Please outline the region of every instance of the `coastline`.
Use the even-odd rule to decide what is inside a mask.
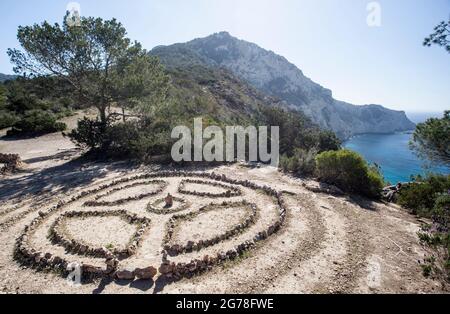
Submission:
[[[391,183],[404,182],[409,182],[412,175],[424,175],[431,173],[450,174],[450,168],[444,165],[439,165],[431,164],[418,158],[410,149],[408,144],[412,135],[412,131],[401,131],[403,132],[372,134],[362,134],[356,135],[343,142],[343,147],[360,153],[368,162],[375,163],[380,166],[385,180]]]

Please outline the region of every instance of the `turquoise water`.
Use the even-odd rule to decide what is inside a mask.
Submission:
[[[344,143],[344,147],[358,152],[366,158],[370,163],[376,163],[381,166],[382,172],[386,180],[393,184],[400,182],[410,181],[410,175],[424,174],[429,170],[425,168],[425,163],[417,158],[409,148],[408,144],[412,136],[412,132],[404,132],[406,133],[384,134],[367,134],[356,136]],[[437,173],[450,174],[450,167],[432,167],[430,170]]]

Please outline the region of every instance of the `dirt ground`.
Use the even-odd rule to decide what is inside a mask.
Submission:
[[[19,173],[0,178],[0,291],[4,293],[78,293],[82,294],[113,293],[439,293],[447,291],[439,282],[423,277],[419,263],[425,253],[418,240],[419,221],[395,205],[387,205],[349,196],[337,197],[326,194],[309,192],[303,185],[315,183],[284,175],[269,167],[252,169],[238,165],[193,170],[219,173],[235,179],[250,180],[260,185],[268,185],[278,190],[292,192],[284,195],[288,207],[286,222],[280,231],[261,243],[243,258],[216,268],[199,276],[169,284],[158,280],[133,282],[101,280],[75,287],[55,272],[42,272],[20,265],[13,258],[15,240],[27,224],[38,215],[38,211],[79,192],[115,179],[158,170],[158,166],[144,167],[127,162],[105,163],[83,163],[75,158],[81,154],[70,141],[58,133],[37,138],[21,140],[0,140],[0,153],[18,153],[28,166]],[[161,198],[160,194],[112,209],[124,208],[131,212],[149,217],[153,221],[137,254],[123,262],[125,266],[147,266],[159,263],[164,229],[170,215],[158,215],[146,211],[147,204]],[[96,245],[124,245],[133,230],[120,219],[110,218],[70,220],[67,227],[71,234]],[[234,197],[233,201],[246,200],[259,206],[258,220],[237,236],[202,250],[202,254],[212,254],[242,242],[273,222],[277,218],[276,205],[272,198],[242,187],[242,196]],[[176,241],[184,242],[189,238],[200,236],[206,237],[226,231],[247,214],[238,209],[227,218],[227,212],[212,212],[199,216],[177,230]],[[32,237],[31,242],[42,251],[70,255],[47,239],[48,229],[56,216],[50,218]],[[180,178],[164,178],[169,184],[164,192],[189,200],[191,205],[187,212],[196,210],[210,201],[194,196],[176,194]],[[174,262],[188,261],[200,253],[193,252],[173,257]],[[65,210],[100,210],[96,207],[84,209],[82,203],[75,203]],[[74,260],[97,264],[98,259],[73,255]],[[128,192],[132,194],[146,192],[140,186]],[[121,198],[121,192],[101,200]],[[188,188],[205,191],[209,189],[196,185]],[[213,200],[219,204],[223,199]]]

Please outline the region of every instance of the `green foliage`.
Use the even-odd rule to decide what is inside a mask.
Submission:
[[[445,193],[450,189],[450,176],[436,175],[431,174],[425,178],[419,176],[414,178],[414,182],[403,187],[402,188],[399,193],[397,203],[410,210],[414,214],[418,214],[430,218],[432,217],[436,202],[440,194]]]
[[[283,155],[280,159],[280,168],[284,171],[293,173],[297,175],[304,176],[312,176],[315,172],[316,167],[316,163],[315,159],[317,154],[317,151],[313,149],[309,150],[302,149],[297,147],[294,152],[294,154],[290,157]]]
[[[424,245],[430,249],[429,255],[424,261],[422,265],[423,272],[425,276],[432,276],[445,281],[450,282],[450,175],[443,175],[429,174],[426,178],[416,177],[413,183],[409,184],[401,189],[397,203],[408,209],[413,213],[433,220],[431,225],[426,224],[418,234],[420,240]]]
[[[66,83],[64,86],[75,101],[88,107],[96,107],[99,111],[100,121],[104,124],[108,124],[107,108],[112,105],[118,105],[124,108],[132,108],[145,114],[149,111],[148,107],[160,102],[165,98],[169,81],[157,59],[147,54],[140,44],[125,37],[126,31],[122,24],[113,19],[105,21],[99,18],[82,17],[79,26],[72,27],[65,22],[61,26],[57,24],[52,25],[46,22],[24,27],[18,27],[18,38],[23,50],[9,49],[8,54],[15,65],[15,72],[35,77],[56,77]]]
[[[109,123],[105,126],[100,120],[94,120],[86,118],[78,121],[78,126],[68,134],[69,138],[80,147],[95,152],[101,152],[103,157],[134,158],[145,160],[153,156],[158,155],[170,154],[170,152],[173,142],[170,138],[171,126],[167,120],[155,119],[152,120],[148,119],[132,120],[124,122],[119,122]]]
[[[66,124],[57,121],[56,116],[51,112],[35,109],[26,112],[20,120],[13,124],[12,130],[8,131],[8,135],[38,135],[47,133],[51,133],[66,130]]]
[[[60,83],[52,78],[42,78],[33,80],[21,79],[17,79],[13,81],[9,81],[0,86],[0,129],[7,128],[15,126],[14,130],[10,130],[9,134],[40,134],[50,132],[53,130],[61,130],[62,125],[55,122],[55,127],[48,127],[48,123],[52,123],[50,120],[54,118],[59,119],[71,115],[71,111],[72,103],[66,97],[62,97],[55,93],[54,87]],[[41,130],[36,126],[31,126],[41,119],[48,122]]]
[[[343,190],[348,192],[361,194],[373,198],[379,198],[384,184],[382,177],[375,167],[370,167],[364,159],[360,155],[355,152],[347,150],[340,150],[338,151],[331,151],[320,153],[316,158],[317,175],[319,176],[319,179],[327,183],[335,185]]]
[[[426,160],[430,160],[439,163],[450,164],[450,111],[446,111],[443,118],[439,119],[433,118],[429,119],[424,123],[418,124],[413,136],[413,138],[410,144],[411,148],[416,152],[419,157]]]
[[[109,151],[113,152],[114,156],[136,158],[144,161],[153,156],[165,155],[169,155],[173,142],[170,138],[170,133],[171,129],[169,124],[165,121],[158,121],[143,120],[139,121],[129,121],[111,126],[107,132]]]
[[[7,89],[3,86],[5,85],[0,84],[0,110],[1,110],[5,109],[7,97]]]
[[[432,34],[424,40],[424,46],[428,46],[429,47],[432,45],[436,45],[444,47],[449,54],[450,52],[450,18],[447,22],[443,21],[434,28],[434,33]]]
[[[23,82],[15,81],[8,85],[8,98],[7,96],[8,101],[7,108],[8,110],[17,114],[24,114],[27,110],[40,109],[44,110],[49,108],[44,108],[40,107],[38,102],[38,98],[34,96],[32,92],[27,87]]]
[[[340,149],[341,143],[334,133],[322,130],[311,122],[306,116],[299,112],[286,110],[278,107],[267,107],[262,109],[262,112],[266,125],[279,126],[280,128],[280,155],[285,155],[288,157],[293,157],[296,153],[296,149],[313,150],[320,152],[335,150]]]
[[[15,114],[5,110],[0,110],[0,129],[3,129],[8,128],[14,125],[18,120],[18,118]]]
[[[104,131],[105,125],[98,120],[99,119],[93,120],[86,117],[78,121],[77,128],[71,131],[68,135],[71,140],[79,147],[83,149],[97,150],[104,146]]]

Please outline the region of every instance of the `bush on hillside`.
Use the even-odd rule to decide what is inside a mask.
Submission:
[[[83,149],[96,150],[104,147],[104,135],[102,129],[104,127],[102,123],[97,119],[95,120],[84,117],[80,121],[79,119],[77,124],[77,128],[71,131],[68,135],[71,140],[79,147]]]
[[[157,119],[150,121],[145,119],[139,120],[132,120],[124,122],[111,122],[105,125],[98,120],[93,120],[86,117],[78,121],[78,127],[68,134],[69,138],[78,146],[92,152],[101,152],[104,157],[118,157],[135,158],[143,160],[152,156],[159,155],[170,154],[171,148],[173,143],[170,137],[171,127],[167,121]]]
[[[406,186],[401,189],[397,203],[408,209],[414,214],[431,219],[432,223],[423,225],[422,230],[418,234],[422,244],[428,249],[428,255],[425,259],[422,265],[423,273],[426,277],[431,276],[446,282],[450,282],[450,175],[443,175],[431,174],[424,178],[418,176],[414,178],[414,182]]]
[[[289,157],[287,155],[283,155],[280,159],[280,167],[284,172],[288,172],[292,173],[296,175],[305,176],[310,176],[314,174],[316,167],[316,163],[315,159],[318,152],[314,149],[308,150],[297,148],[294,152],[293,156]]]
[[[314,150],[320,152],[336,150],[340,149],[341,145],[341,141],[336,136],[333,132],[323,130],[312,123],[310,119],[300,112],[287,110],[277,107],[268,107],[262,109],[264,123],[265,125],[278,126],[280,127],[280,155],[286,155],[288,158],[294,156],[297,148],[308,150]]]
[[[347,192],[361,194],[371,198],[379,198],[384,185],[384,181],[377,168],[369,166],[365,160],[358,153],[348,150],[340,150],[338,151],[330,151],[319,154],[316,158],[316,171],[320,180],[326,183],[334,185]]]
[[[66,124],[57,121],[56,117],[53,113],[46,111],[36,109],[28,111],[16,122],[12,125],[12,130],[8,131],[8,135],[38,135],[63,131],[66,129]]]
[[[417,214],[424,217],[431,218],[435,207],[436,201],[439,195],[450,190],[450,176],[432,174],[424,178],[418,176],[413,178],[414,182],[403,187],[399,193],[397,203],[402,206],[410,210],[412,214]]]
[[[2,111],[4,110],[0,111],[0,129],[3,129],[8,128],[12,126],[17,122],[18,118],[15,114],[8,111]]]

